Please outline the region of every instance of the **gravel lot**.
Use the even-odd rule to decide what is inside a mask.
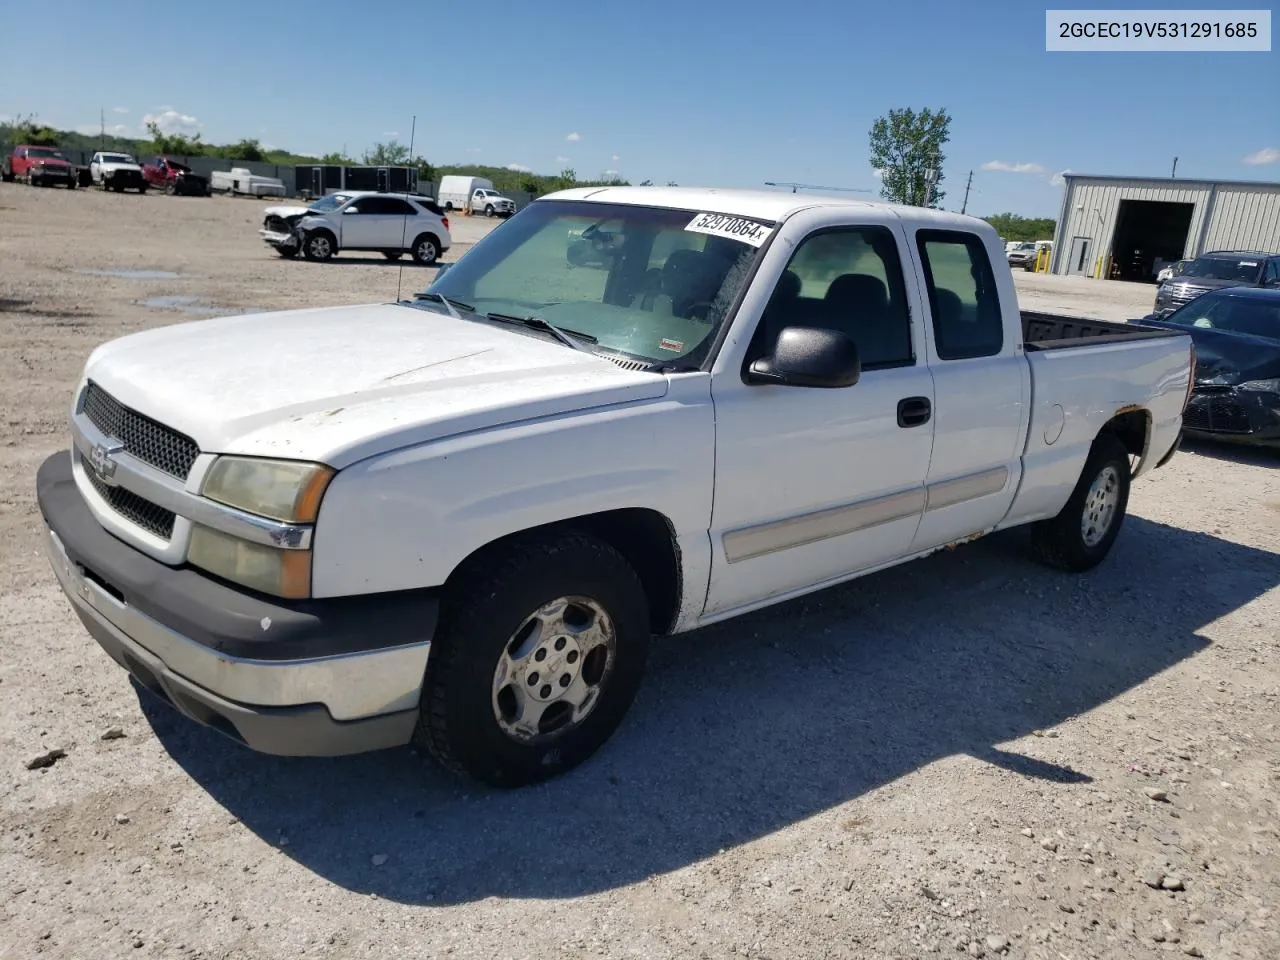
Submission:
[[[0,958],[463,957],[1021,957],[1051,959],[1182,956],[1271,960],[1280,955],[1280,637],[1280,458],[1197,446],[1133,489],[1130,517],[1110,561],[1083,578],[1036,567],[1016,531],[657,646],[646,684],[625,726],[597,758],[569,776],[531,790],[499,794],[458,782],[407,750],[340,760],[285,760],[257,756],[139,696],[73,617],[41,552],[33,485],[39,460],[68,443],[63,418],[82,362],[96,343],[139,328],[193,319],[179,309],[141,306],[150,297],[190,297],[183,307],[224,311],[385,300],[394,296],[399,265],[344,256],[326,266],[279,260],[256,239],[262,203],[0,187],[0,407],[5,421],[0,480]],[[1017,274],[1029,306],[1120,318],[1146,312],[1152,288]],[[176,276],[133,280],[90,270],[172,271]],[[488,225],[459,218],[454,236],[473,241]],[[423,288],[432,271],[405,266],[405,289]],[[66,755],[42,770],[27,763],[55,747]]]

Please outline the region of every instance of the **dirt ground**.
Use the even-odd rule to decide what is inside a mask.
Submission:
[[[1026,957],[1047,960],[1181,956],[1270,960],[1280,955],[1280,458],[1216,447],[1190,448],[1133,490],[1130,516],[1110,560],[1088,576],[1068,577],[1034,565],[1016,531],[656,646],[646,683],[625,725],[598,757],[572,774],[534,789],[499,794],[455,780],[407,750],[332,761],[259,757],[139,696],[73,617],[42,554],[33,478],[41,458],[68,445],[65,417],[78,371],[93,345],[135,329],[197,318],[147,299],[217,312],[391,299],[400,270],[386,261],[342,257],[326,266],[279,260],[257,240],[260,202],[0,188],[0,771],[0,958],[280,958],[541,957],[770,958]],[[1152,288],[1018,274],[1030,306],[1121,318],[1148,307]],[[405,266],[404,289],[424,287],[432,271]],[[92,270],[171,271],[152,280],[97,274]],[[55,747],[66,756],[39,770],[27,763]],[[460,220],[456,234],[474,240],[486,225]]]

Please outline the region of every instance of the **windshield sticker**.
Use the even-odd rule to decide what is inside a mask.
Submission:
[[[1241,261],[1237,266],[1246,267],[1256,267],[1260,264],[1256,261]]]
[[[681,352],[685,349],[682,341],[680,341],[664,338],[658,344],[659,349],[672,352]]]
[[[773,228],[759,222],[745,218],[713,213],[699,213],[684,229],[688,231],[724,237],[741,241],[759,248],[768,238]]]

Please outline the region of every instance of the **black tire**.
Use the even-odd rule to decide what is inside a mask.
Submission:
[[[428,664],[414,742],[450,770],[498,787],[513,788],[544,780],[577,766],[598,750],[618,727],[633,701],[644,673],[650,635],[648,603],[636,572],[612,546],[584,533],[566,531],[518,541],[468,560],[447,584]],[[612,658],[600,673],[594,705],[577,724],[522,740],[504,730],[498,719],[508,686],[495,694],[495,672],[533,614],[555,600],[581,597],[598,606],[612,625],[614,640]],[[588,653],[579,662],[584,678],[594,654]],[[540,680],[531,672],[517,674],[532,686]],[[568,638],[551,632],[547,644],[555,645]],[[524,662],[531,667],[539,652],[535,647]],[[573,646],[560,664],[573,664]],[[551,717],[556,704],[545,707],[541,718]],[[556,673],[569,667],[552,666]]]
[[[168,196],[174,196],[177,192],[176,184],[172,181],[167,181],[164,186],[164,193]]]
[[[301,243],[303,253],[306,259],[317,262],[328,261],[336,251],[336,238],[326,230],[318,230],[304,236]]]
[[[454,208],[451,200],[444,205],[444,210],[449,213],[453,212]]]
[[[494,207],[490,204],[485,206],[485,216],[489,218],[494,217],[495,213]]]
[[[8,183],[14,181],[14,175],[11,169],[7,165],[0,169],[0,181]]]
[[[1128,452],[1122,442],[1111,433],[1104,432],[1095,440],[1076,486],[1066,504],[1056,517],[1035,523],[1031,525],[1032,546],[1039,560],[1049,566],[1070,572],[1080,573],[1094,568],[1107,556],[1119,533],[1126,513],[1132,470]],[[1085,527],[1086,517],[1098,517],[1097,503],[1092,500],[1095,482],[1103,483],[1107,471],[1114,471],[1114,496],[1109,517],[1099,539],[1093,540],[1086,537]],[[1096,522],[1093,527],[1096,534],[1098,528]]]
[[[140,195],[145,195],[150,187],[145,183],[138,188]]]
[[[299,248],[295,246],[286,247],[282,246],[277,246],[275,249],[279,256],[286,259],[291,259],[296,258],[299,252]]]
[[[382,255],[387,259],[392,261],[401,259],[403,252],[394,250],[382,250]]]
[[[69,179],[66,185],[68,190],[73,190],[77,188],[77,181],[74,177]]]
[[[424,233],[415,238],[409,252],[416,262],[423,265],[431,265],[437,262],[441,253],[439,240],[434,234]]]

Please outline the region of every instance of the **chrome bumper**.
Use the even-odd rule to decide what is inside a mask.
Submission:
[[[88,576],[71,560],[56,533],[46,526],[46,545],[56,577],[83,622],[103,648],[139,681],[185,714],[263,752],[286,755],[333,755],[362,752],[407,743],[412,735],[430,641],[374,651],[291,661],[252,660],[228,656],[183,636],[122,601]]]

